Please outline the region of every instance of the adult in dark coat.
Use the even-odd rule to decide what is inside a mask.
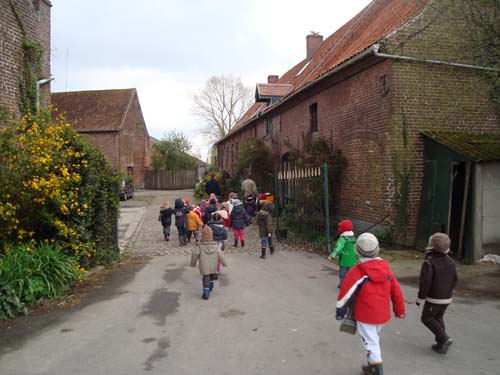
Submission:
[[[221,200],[220,199],[222,195],[221,187],[219,183],[216,179],[214,174],[212,174],[210,180],[206,183],[205,187],[205,191],[210,197],[210,194],[215,194],[219,200]]]

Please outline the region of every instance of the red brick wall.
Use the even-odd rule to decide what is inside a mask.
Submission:
[[[144,187],[144,171],[150,167],[151,149],[149,136],[142,113],[137,94],[135,95],[132,102],[120,133],[120,169],[125,176],[127,175],[127,166],[133,166],[133,172],[132,179],[137,186]]]
[[[492,130],[500,131],[500,121],[489,98],[485,80],[479,71],[467,69],[417,63],[395,62],[393,66],[393,81],[391,89],[398,93],[394,97],[394,106],[395,110],[391,122],[391,152],[393,156],[393,172],[407,173],[410,181],[410,188],[408,214],[408,220],[405,231],[401,231],[399,242],[411,245],[415,242],[415,233],[417,228],[423,177],[423,139],[419,132],[427,130],[454,130],[478,132]],[[394,182],[396,192],[398,182],[396,178]]]
[[[19,20],[22,24],[27,36],[30,40],[36,40],[40,42],[45,52],[43,56],[43,75],[45,79],[50,76],[50,3],[42,0],[37,2],[39,5],[38,10],[32,0],[0,0],[0,107],[15,113],[19,113],[18,102],[19,104],[19,78],[22,74],[23,56],[22,48],[23,32]],[[50,83],[42,87],[42,105],[47,105],[50,101]],[[20,19],[16,19],[16,14],[11,7],[12,2]]]
[[[302,148],[302,135],[309,132],[309,106],[317,102],[318,114],[318,136],[333,142],[334,148],[340,148],[347,161],[347,165],[343,172],[341,180],[332,182],[340,186],[339,204],[337,208],[337,215],[374,223],[383,219],[390,210],[387,201],[387,185],[391,178],[390,157],[387,151],[388,127],[391,110],[391,96],[383,92],[381,77],[388,74],[390,62],[383,62],[371,67],[324,90],[317,94],[305,99],[299,104],[277,117],[273,118],[273,135],[282,156],[288,151],[285,140],[297,147]],[[257,131],[258,136],[265,134],[265,124],[261,124]]]
[[[386,228],[394,228],[397,243],[413,246],[415,242],[423,175],[423,146],[420,131],[432,129],[465,130],[472,131],[500,130],[500,119],[488,95],[488,87],[479,70],[389,59],[372,66],[367,66],[373,58],[368,58],[320,82],[306,91],[283,103],[272,114],[274,144],[266,140],[268,146],[277,147],[281,156],[287,151],[285,139],[295,146],[301,146],[301,135],[309,130],[309,107],[313,102],[318,104],[319,131],[317,135],[332,141],[334,146],[341,149],[348,162],[340,182],[340,201],[337,210],[338,215],[368,223],[375,223],[389,215],[384,223]],[[423,13],[382,42],[383,52],[394,53],[448,62],[475,63],[467,42],[460,1],[438,0]],[[246,134],[266,139],[266,123],[264,119],[255,122],[257,130]],[[236,140],[232,137],[220,144],[226,150]],[[408,195],[402,198],[405,177],[408,179]],[[237,137],[241,144],[243,131]],[[401,207],[406,198],[408,203]]]
[[[80,133],[92,144],[97,147],[102,151],[106,158],[114,167],[119,168],[119,132],[100,132],[98,133]]]

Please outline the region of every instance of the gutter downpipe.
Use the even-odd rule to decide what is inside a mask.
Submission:
[[[421,59],[414,57],[399,55],[388,54],[379,52],[380,44],[373,44],[373,51],[375,56],[383,58],[394,59],[409,61],[415,62],[432,64],[450,66],[460,68],[474,69],[478,70],[489,71],[500,71],[500,70],[492,68],[474,65],[458,63],[448,62],[437,60]]]
[[[39,110],[40,104],[40,86],[44,85],[50,82],[55,79],[52,77],[48,78],[46,78],[38,80],[37,80],[35,85],[36,87],[36,106],[37,110]]]

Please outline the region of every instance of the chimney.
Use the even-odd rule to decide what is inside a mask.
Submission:
[[[269,75],[268,78],[268,84],[273,84],[278,83],[279,79],[279,76],[277,75]]]
[[[323,41],[323,36],[316,32],[311,32],[311,34],[307,35],[306,40],[307,54],[306,59],[307,57],[307,60],[311,59],[312,55],[318,50],[321,45]]]

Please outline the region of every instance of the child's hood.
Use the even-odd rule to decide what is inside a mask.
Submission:
[[[217,244],[215,241],[208,241],[206,242],[202,242],[198,245],[200,246],[200,251],[206,254],[212,254],[217,252],[218,245]]]
[[[259,218],[263,218],[264,219],[268,216],[270,215],[269,212],[263,210],[259,210],[256,214]]]
[[[387,262],[380,258],[372,258],[374,259],[369,259],[365,261],[362,260],[362,263],[357,266],[362,272],[368,276],[371,282],[380,283],[390,279],[392,273]]]

